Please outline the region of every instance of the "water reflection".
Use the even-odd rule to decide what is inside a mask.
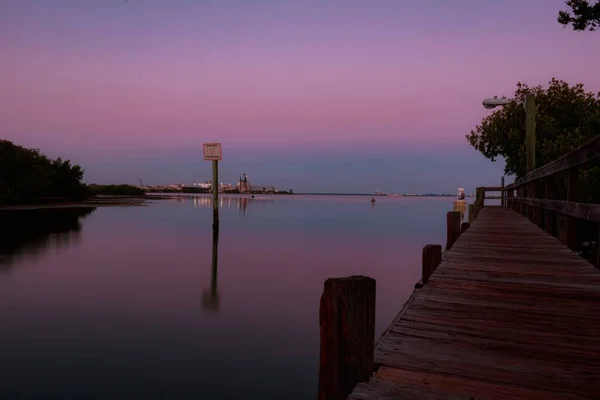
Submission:
[[[81,220],[94,212],[96,208],[56,208],[54,209],[7,210],[0,210],[0,266],[11,266],[16,259],[26,254],[37,257],[49,248],[65,248],[77,242],[80,238]]]
[[[276,200],[269,197],[255,196],[229,196],[227,197],[219,197],[219,208],[237,208],[242,216],[246,216],[249,202],[265,204],[268,203],[277,203]],[[192,199],[194,208],[212,208],[212,197],[206,196],[194,196]]]
[[[210,288],[204,291],[202,298],[202,307],[207,310],[214,311],[218,311],[220,307],[220,298],[218,292],[217,283],[218,261],[218,247],[219,229],[213,229],[212,242],[212,252],[211,275],[211,284]]]

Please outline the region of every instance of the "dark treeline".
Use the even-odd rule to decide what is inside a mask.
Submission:
[[[0,204],[24,204],[55,200],[82,200],[88,195],[87,186],[82,182],[83,171],[80,166],[71,164],[69,160],[52,159],[42,154],[39,150],[29,149],[16,145],[9,141],[0,140]]]
[[[0,140],[0,205],[25,204],[66,201],[81,201],[95,195],[121,195],[138,196],[146,194],[144,190],[132,185],[87,185],[82,181],[84,172],[81,167],[61,158],[52,159],[35,149],[29,149],[6,140]]]

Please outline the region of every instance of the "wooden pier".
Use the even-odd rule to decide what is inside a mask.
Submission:
[[[423,288],[416,291],[375,347],[374,362],[380,367],[368,383],[359,383],[349,398],[367,400],[383,398],[420,399],[581,399],[600,398],[600,273],[590,264],[519,214],[504,208],[485,207],[467,231],[460,236]]]
[[[412,295],[379,340],[372,339],[375,289],[375,281],[366,277],[343,278],[343,284],[336,284],[336,279],[328,280],[321,301],[321,367],[319,385],[319,400],[466,399],[497,400],[504,399],[600,399],[600,270],[600,205],[576,202],[574,170],[600,157],[600,140],[600,135],[580,149],[550,164],[536,170],[509,186],[489,189],[501,190],[501,207],[484,206],[485,188],[478,189],[477,201],[469,209],[476,216],[460,226],[460,220],[449,211],[447,248],[442,258],[442,246],[429,244],[423,248],[423,276]],[[567,200],[552,199],[552,179],[561,173],[568,178]],[[586,246],[592,248],[594,254],[585,259],[581,255]],[[583,235],[591,242],[585,246],[581,244]]]

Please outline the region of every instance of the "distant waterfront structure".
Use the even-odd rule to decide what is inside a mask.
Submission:
[[[236,185],[240,193],[245,193],[250,191],[250,185],[248,181],[248,178],[246,173],[244,173],[240,178],[238,184]]]
[[[218,187],[218,191],[222,193],[237,193],[235,192],[246,194],[263,193],[284,194],[293,193],[291,190],[288,192],[282,190],[278,190],[274,185],[251,185],[248,178],[248,174],[244,173],[239,178],[238,182],[234,185],[231,183],[216,183]],[[193,185],[178,184],[150,186],[146,185],[143,188],[150,191],[169,192],[201,193],[205,193],[211,190],[213,186],[212,180],[207,180],[203,182],[197,181],[193,181]]]
[[[194,180],[194,186],[201,187],[199,188],[206,189],[211,189],[212,187],[212,182],[208,181],[202,182],[195,182]]]

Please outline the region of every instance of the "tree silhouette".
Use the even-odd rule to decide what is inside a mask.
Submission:
[[[566,25],[571,24],[574,31],[583,31],[587,30],[592,31],[596,31],[600,26],[600,1],[597,1],[592,5],[589,0],[569,0],[565,2],[570,9],[570,11],[559,11],[558,17],[557,19],[560,24]]]

